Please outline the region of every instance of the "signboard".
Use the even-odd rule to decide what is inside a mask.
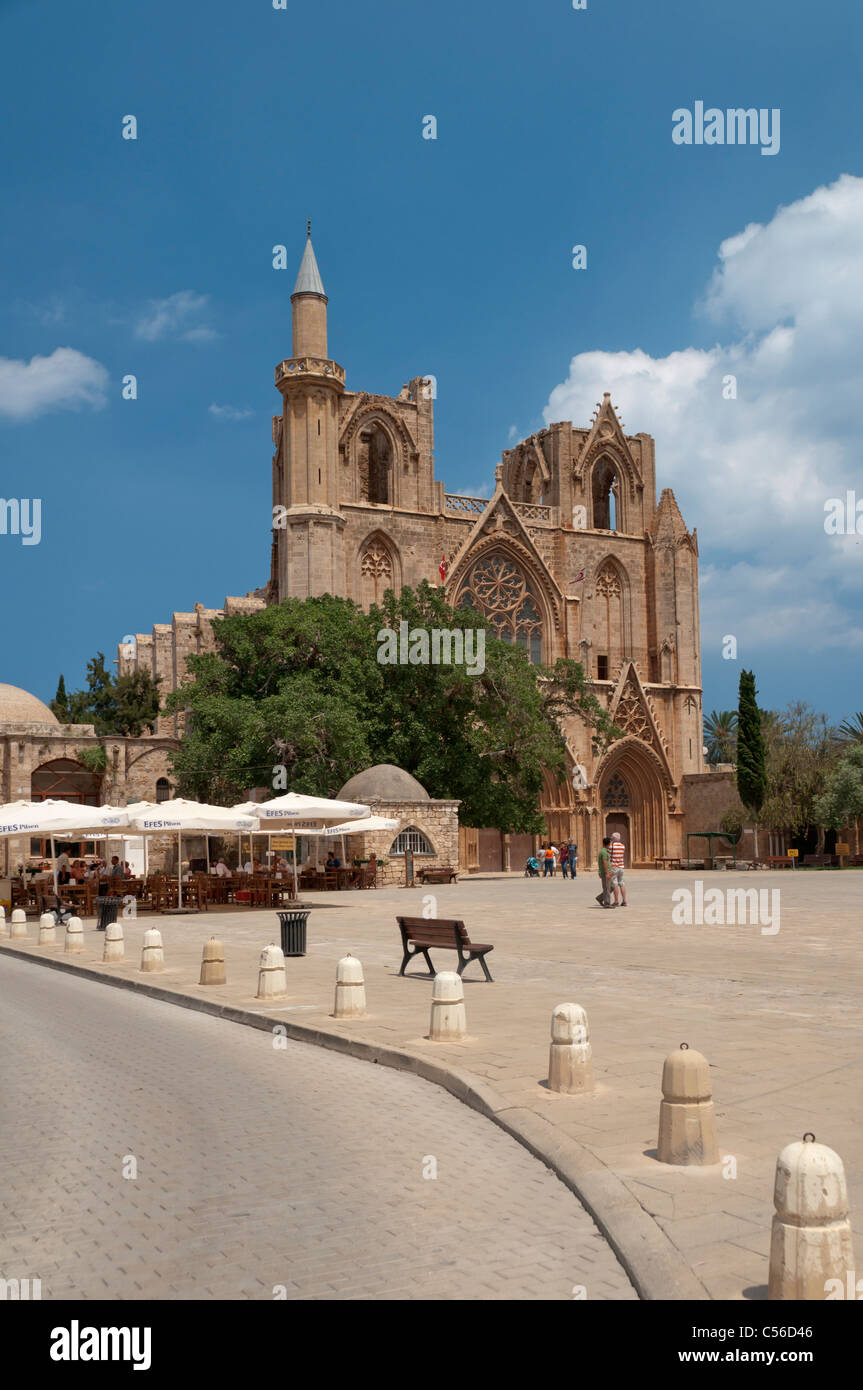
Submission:
[[[12,882],[11,878],[2,878],[0,881],[0,903],[4,908],[8,919],[12,910]]]
[[[836,843],[836,853],[839,855],[849,855],[851,851],[850,849],[850,845],[846,843]]]
[[[293,851],[295,847],[293,835],[273,835],[270,839],[271,848],[275,850],[287,851]]]
[[[787,850],[788,857],[795,858],[799,856],[799,851],[795,848],[791,848]]]

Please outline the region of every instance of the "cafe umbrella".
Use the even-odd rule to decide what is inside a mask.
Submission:
[[[226,834],[254,830],[254,818],[239,808],[229,808],[178,798],[156,804],[142,803],[126,808],[129,818],[129,826],[133,833],[149,836],[176,832],[178,845],[178,906],[182,908],[182,833],[208,832]]]
[[[370,807],[364,804],[291,792],[262,802],[246,802],[234,808],[236,812],[254,816],[258,822],[258,829],[268,834],[280,829],[289,829],[296,833],[315,834],[306,827],[310,823],[336,823],[361,819],[370,816]],[[297,859],[295,838],[293,860],[294,894],[298,894]]]
[[[0,806],[0,838],[10,838],[21,834],[50,838],[55,895],[58,890],[55,839],[76,833],[97,836],[107,835],[112,830],[125,828],[129,823],[127,808],[108,806],[97,807],[56,799],[47,799],[40,802],[19,801]]]

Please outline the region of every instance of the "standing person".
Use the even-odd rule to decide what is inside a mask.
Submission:
[[[609,847],[611,842],[609,837],[604,837],[598,856],[598,871],[601,881],[602,889],[596,899],[602,908],[610,908],[609,895],[609,880],[611,868]]]
[[[578,848],[577,844],[571,837],[566,845],[566,861],[568,864],[572,881],[577,877],[577,870]]]
[[[623,907],[627,907],[626,894],[624,883],[624,871],[625,849],[621,836],[618,832],[614,832],[611,837],[611,847],[610,851],[611,865],[611,883],[614,900],[612,906],[618,907],[618,890],[623,901],[619,904]]]
[[[543,853],[543,877],[554,875],[554,852],[551,844],[546,844]]]

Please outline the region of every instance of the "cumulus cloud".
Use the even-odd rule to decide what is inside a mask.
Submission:
[[[219,336],[211,326],[198,322],[209,304],[209,296],[197,294],[189,290],[177,292],[165,299],[149,301],[147,308],[136,324],[135,333],[138,338],[148,341],[155,341],[168,338],[178,339],[182,341],[209,341]]]
[[[105,405],[109,375],[107,369],[95,360],[70,347],[60,347],[47,357],[35,356],[29,361],[0,358],[0,416],[15,421],[26,421],[55,410],[88,407],[99,409]]]
[[[251,417],[255,413],[251,410],[238,408],[229,405],[223,406],[213,403],[208,408],[208,412],[216,418],[232,422],[237,421]]]
[[[859,363],[863,354],[863,179],[847,175],[778,211],[768,224],[750,224],[718,247],[718,264],[694,312],[726,339],[706,349],[686,345],[662,358],[641,351],[582,353],[572,359],[567,379],[552,390],[543,418],[585,424],[604,390],[609,390],[629,433],[643,430],[656,438],[658,488],[672,485],[688,525],[698,527],[702,559],[703,637],[717,642],[732,610],[739,626],[755,614],[759,645],[787,642],[789,630],[804,624],[810,649],[863,640],[858,616],[863,550],[860,537],[825,535],[825,502],[853,489],[863,499],[859,435]]]

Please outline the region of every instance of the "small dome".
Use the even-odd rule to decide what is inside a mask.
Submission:
[[[388,802],[413,802],[430,800],[429,794],[415,777],[394,765],[380,764],[367,769],[351,778],[338,793],[338,799],[364,803],[374,799]]]
[[[59,721],[50,708],[35,696],[24,690],[8,684],[0,684],[0,724],[11,723],[50,724],[59,726]]]

